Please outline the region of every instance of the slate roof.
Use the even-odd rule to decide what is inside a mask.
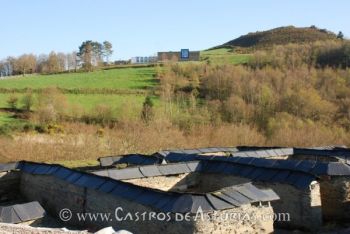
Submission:
[[[152,207],[158,210],[165,212],[181,213],[186,212],[196,212],[200,206],[204,212],[238,207],[243,204],[257,202],[272,201],[280,198],[271,190],[261,190],[249,183],[230,187],[222,190],[211,193],[201,194],[169,192],[143,187],[101,176],[66,168],[60,165],[35,163],[29,162],[21,162],[18,167],[24,172],[32,174],[41,174],[50,175],[77,186],[93,189],[132,201],[143,205]],[[229,198],[220,197],[220,193],[226,194]],[[246,200],[240,199],[242,196]],[[149,170],[147,173],[151,173]]]
[[[100,164],[102,166],[110,166],[114,164],[125,163],[135,165],[149,165],[166,163],[164,159],[169,159],[169,154],[184,154],[182,161],[192,161],[193,159],[191,155],[207,153],[206,154],[221,152],[229,153],[231,156],[240,157],[272,158],[282,156],[304,155],[317,156],[327,156],[345,160],[350,164],[350,149],[346,148],[343,146],[325,146],[309,148],[286,148],[274,146],[275,147],[247,146],[239,146],[235,147],[214,147],[191,149],[177,149],[160,151],[150,156],[136,154],[121,156],[112,156],[99,158]],[[185,155],[188,155],[186,159]]]
[[[270,149],[252,150],[241,151],[239,152],[233,153],[230,155],[237,157],[252,157],[265,158],[281,156],[287,156],[295,154],[293,148],[273,148],[275,149]]]
[[[222,152],[227,153],[231,153],[239,151],[236,147],[206,147],[208,148],[204,148],[186,149],[173,149],[160,151],[154,154],[155,155],[159,155],[164,157],[168,155],[170,153],[174,153],[193,154],[214,153]]]
[[[278,169],[282,169],[292,171],[308,173],[317,176],[325,175],[334,176],[350,176],[350,166],[344,163],[338,162],[325,162],[302,160],[294,160],[274,159],[270,159],[255,157],[240,157],[236,156],[234,157],[230,156],[226,157],[220,156],[212,156],[190,155],[171,153],[165,159],[171,162],[192,161],[200,160],[211,161],[230,162],[236,164],[248,166],[252,166],[261,168]]]
[[[327,147],[326,149],[320,148],[294,148],[294,154],[292,155],[299,155],[314,156],[318,156],[333,157],[337,159],[350,160],[350,150],[347,148],[340,148],[336,147],[334,148],[328,149]]]
[[[151,165],[138,167],[134,167],[122,169],[110,169],[92,172],[95,174],[106,176],[117,180],[132,179],[156,176],[166,176],[194,172],[233,175],[234,176],[244,177],[256,181],[276,183],[283,183],[292,185],[299,189],[307,189],[311,183],[313,181],[317,180],[317,176],[307,171],[294,171],[289,166],[293,164],[283,164],[279,167],[273,167],[275,161],[270,160],[266,163],[265,160],[259,160],[254,162],[254,158],[241,158],[244,159],[241,163],[224,161],[222,160],[208,159],[203,156],[203,160],[183,162],[161,165]],[[300,166],[307,166],[307,163]]]
[[[45,211],[37,201],[33,201],[35,202],[31,202],[23,204],[19,204],[8,206],[0,206],[0,222],[5,223],[20,223],[32,220],[35,220],[44,217],[45,213]]]
[[[0,172],[4,172],[14,170],[17,168],[18,164],[18,162],[12,162],[14,163],[10,163],[0,164]]]
[[[120,164],[124,163],[138,165],[145,165],[158,164],[162,163],[162,158],[161,158],[154,156],[150,156],[138,154],[128,154],[130,155],[116,156],[101,157],[97,160],[99,160],[101,166],[105,167],[107,166],[111,166],[116,164]]]

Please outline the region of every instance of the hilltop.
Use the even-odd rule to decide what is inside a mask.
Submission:
[[[281,45],[291,43],[302,43],[318,41],[332,40],[336,40],[338,35],[325,29],[320,29],[314,26],[308,27],[300,27],[288,26],[286,27],[281,27],[265,31],[259,31],[252,33],[248,33],[215,48],[232,47],[256,47],[258,48],[269,47],[273,45],[279,44]]]

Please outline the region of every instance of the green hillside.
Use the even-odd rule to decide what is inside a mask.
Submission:
[[[65,89],[85,89],[83,88],[92,89],[104,88],[113,89],[144,89],[151,88],[157,83],[154,78],[155,72],[155,68],[126,68],[122,69],[115,69],[98,71],[86,73],[68,73],[52,75],[34,75],[23,77],[4,79],[6,80],[0,80],[0,88],[5,88],[10,89],[14,88],[19,89],[28,88],[37,89],[49,87],[57,87]]]
[[[8,109],[9,107],[8,100],[13,97],[18,99],[17,107],[21,108],[23,105],[21,101],[26,92],[26,89],[31,89],[35,91],[33,95],[35,102],[33,109],[35,111],[37,107],[38,92],[44,88],[55,87],[62,89],[67,103],[67,114],[71,115],[77,112],[81,113],[92,114],[96,112],[95,108],[102,105],[111,109],[117,118],[121,113],[130,117],[139,116],[145,96],[157,86],[158,82],[155,76],[155,68],[124,68],[122,69],[115,69],[98,71],[86,73],[70,73],[51,75],[31,75],[0,80],[0,126],[7,124],[11,125],[15,124],[19,124],[23,121],[14,117],[14,112]],[[152,99],[158,103],[158,99],[155,97]],[[124,113],[126,111],[131,113]]]
[[[225,48],[220,48],[216,49],[211,49],[203,51],[200,52],[201,60],[206,61],[210,61],[210,63],[215,64],[228,64],[226,63],[233,64],[240,64],[247,63],[249,60],[251,56],[250,54],[241,54],[235,53],[231,50],[233,49]]]
[[[324,29],[319,29],[313,26],[311,27],[302,27],[300,28],[292,26],[285,27],[281,27],[265,31],[260,31],[246,34],[217,47],[221,48],[229,46],[232,47],[257,47],[259,48],[264,47],[268,47],[273,45],[293,43],[302,43],[318,41],[331,40],[336,40],[337,36],[332,32],[328,31]]]

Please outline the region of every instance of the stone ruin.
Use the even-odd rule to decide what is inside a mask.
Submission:
[[[349,213],[350,166],[348,162],[350,150],[344,147],[293,148],[270,147],[218,147],[183,150],[164,150],[151,155],[136,154],[120,156],[99,157],[100,166],[81,169],[70,169],[60,165],[29,162],[20,162],[0,165],[0,210],[32,202],[42,207],[41,217],[37,215],[29,223],[48,215],[65,224],[79,229],[92,231],[111,226],[116,230],[125,229],[135,233],[149,233],[154,232],[175,233],[272,233],[276,229],[300,230],[318,232],[328,222],[345,223],[349,221]],[[155,218],[139,221],[134,219],[93,221],[89,220],[80,221],[75,214],[84,213],[106,213],[115,214],[116,207],[121,207],[124,213],[141,213],[166,215],[170,220]],[[61,209],[69,208],[73,215],[69,221],[59,220]],[[233,214],[248,214],[246,218],[221,219]],[[284,215],[268,219],[248,218],[247,217],[263,217],[267,215]],[[199,213],[207,215],[208,220],[195,219]],[[178,220],[177,217],[184,217],[188,214],[189,220]],[[15,223],[23,222],[19,217]]]

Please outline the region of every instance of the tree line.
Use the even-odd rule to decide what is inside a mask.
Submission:
[[[112,45],[109,41],[105,41],[102,43],[95,41],[88,40],[83,42],[78,49],[79,50],[68,53],[57,52],[53,51],[48,54],[42,54],[38,55],[32,54],[24,54],[17,57],[11,56],[7,57],[6,59],[0,60],[0,77],[3,76],[22,75],[38,73],[43,74],[53,74],[63,72],[75,72],[78,70],[90,71],[99,66],[109,64],[111,55],[113,54]]]

